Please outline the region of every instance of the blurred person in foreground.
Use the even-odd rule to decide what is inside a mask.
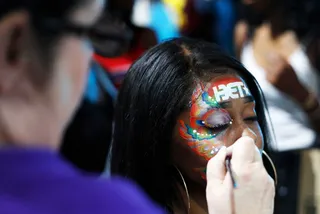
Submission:
[[[112,213],[157,214],[163,213],[147,199],[143,195],[133,184],[117,179],[102,180],[90,175],[85,176],[82,172],[75,169],[60,157],[57,151],[64,131],[81,99],[86,80],[92,50],[88,44],[86,32],[92,25],[100,14],[103,2],[98,0],[92,1],[80,0],[32,1],[13,0],[9,1],[0,1],[0,42],[0,157],[0,200],[1,214],[23,214],[52,213],[85,214],[89,213],[104,214]],[[222,153],[222,159],[212,159],[208,168],[209,174],[207,194],[212,213],[217,213],[217,209],[226,208],[226,213],[231,214],[231,193],[230,183],[222,181],[230,178],[224,171],[224,157]],[[251,192],[258,197],[263,192],[258,184],[268,176],[252,179],[262,168],[262,164],[255,164],[259,159],[254,155],[256,151],[252,140],[246,140],[240,144],[247,148],[252,155],[248,160],[239,154],[239,159],[243,160],[243,166],[249,174],[243,176],[243,168],[234,168],[240,180],[249,175],[252,181],[238,188],[239,197],[235,194],[236,209],[242,211],[251,201],[242,196]],[[267,206],[269,212],[253,212],[257,213],[272,213],[273,197],[266,197],[256,202],[253,211],[258,211]],[[214,192],[220,195],[220,202],[212,201],[214,188],[219,190]],[[240,150],[234,147],[235,154]]]
[[[99,19],[90,30],[89,36],[95,53],[90,66],[87,82],[87,86],[81,103],[73,119],[70,123],[65,132],[62,145],[60,151],[65,157],[79,168],[88,172],[101,173],[104,168],[109,147],[111,141],[114,107],[114,102],[117,96],[117,91],[121,84],[127,70],[135,59],[151,46],[156,45],[156,40],[152,31],[147,28],[138,27],[131,22],[131,17],[134,1],[130,0],[109,0],[106,5]]]
[[[90,66],[85,90],[80,105],[65,131],[62,144],[60,150],[63,156],[79,168],[87,172],[101,173],[103,171],[111,138],[114,107],[114,102],[117,96],[117,89],[114,82],[111,77],[110,69],[102,67],[96,60],[92,59]],[[129,48],[132,32],[123,22],[116,19],[111,16],[107,6],[105,7],[99,19],[90,30],[89,36],[94,51],[98,51],[101,57],[110,57],[105,59],[116,61],[113,57],[116,57],[126,52]],[[118,67],[123,67],[123,64]]]
[[[58,151],[63,133],[81,99],[87,78],[92,52],[86,34],[98,17],[104,2],[99,0],[91,1],[82,0],[56,1],[26,1],[14,0],[0,2],[0,36],[1,40],[0,49],[0,144],[0,205],[2,214],[69,213],[134,213],[138,214],[163,213],[142,195],[135,186],[120,179],[100,180],[96,177],[84,176],[59,156]]]

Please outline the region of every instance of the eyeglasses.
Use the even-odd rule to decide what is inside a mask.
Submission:
[[[39,29],[43,32],[47,34],[58,34],[69,33],[74,34],[78,36],[88,36],[91,30],[91,26],[82,26],[63,20],[62,20],[55,18],[45,18],[41,19],[41,18],[34,23],[40,28]]]
[[[123,42],[124,41],[130,41],[133,36],[131,31],[127,30],[125,34],[121,34],[115,33],[111,31],[103,32],[105,31],[100,31],[93,26],[81,26],[67,21],[54,18],[43,18],[45,19],[40,19],[35,23],[41,31],[46,34],[51,35],[67,33],[69,34],[73,34],[80,37],[93,37],[102,39],[107,40],[111,40]],[[105,27],[118,28],[117,22],[112,22],[115,20],[111,17],[105,22]],[[120,24],[123,25],[118,27],[124,28],[123,23]]]

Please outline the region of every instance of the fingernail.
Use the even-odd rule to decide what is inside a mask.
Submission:
[[[213,148],[210,152],[210,159],[214,156],[222,152],[220,151],[222,150],[226,150],[226,147],[224,146],[220,146],[222,147],[217,147]]]
[[[218,156],[225,156],[223,155],[227,153],[227,150],[225,146],[221,146],[221,147],[213,149],[210,153],[210,159],[215,156],[217,155]]]
[[[250,136],[250,132],[247,127],[246,129],[244,129],[242,133],[242,137],[246,136]]]
[[[255,133],[249,129],[247,128],[245,129],[244,129],[242,133],[242,137],[247,137],[251,138],[255,143],[257,138],[257,137]]]
[[[227,148],[226,146],[222,146],[219,151],[220,152],[221,151],[222,152],[226,152]]]

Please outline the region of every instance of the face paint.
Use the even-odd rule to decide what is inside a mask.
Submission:
[[[191,149],[198,155],[206,159],[206,160],[210,160],[219,149],[221,146],[215,144],[214,142],[219,141],[220,138],[215,134],[210,134],[210,131],[202,131],[198,132],[197,130],[192,128],[188,125],[186,124],[182,121],[180,121],[180,125],[181,125],[179,132],[180,132],[180,136],[188,141],[188,144]]]
[[[207,168],[205,167],[201,167],[203,168],[195,168],[194,171],[200,174],[201,178],[205,180],[206,180],[206,172]]]
[[[240,79],[236,78],[229,78],[219,81],[215,82],[212,86],[212,88],[215,99],[218,103],[224,101],[226,101],[230,99],[235,99],[242,98],[248,96],[250,96],[250,93],[248,89],[245,85]]]
[[[224,109],[218,104],[231,99],[236,99],[248,96],[250,96],[250,92],[241,79],[233,77],[231,77],[218,80],[208,84],[204,87],[202,84],[198,84],[192,96],[190,112],[190,125],[186,124],[183,120],[179,120],[180,126],[179,133],[182,138],[186,140],[190,148],[198,155],[209,161],[220,149],[223,145],[225,133],[229,125],[232,124],[232,120],[227,110]],[[193,169],[200,173],[201,177],[205,179],[206,175],[206,168]]]
[[[222,138],[224,132],[219,133],[215,133],[214,129],[226,124],[230,124],[231,120],[230,116],[225,109],[220,108],[219,103],[215,99],[212,93],[212,89],[209,95],[210,90],[205,89],[204,86],[199,84],[192,96],[192,103],[190,111],[190,125],[186,124],[183,120],[179,121],[180,125],[180,136],[187,140],[188,144],[193,151],[200,156],[208,160],[213,157],[215,153],[219,150],[220,145],[216,144],[216,142],[221,142]],[[213,85],[208,84],[209,87]]]

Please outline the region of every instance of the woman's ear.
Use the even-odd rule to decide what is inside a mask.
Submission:
[[[19,76],[21,75],[25,75],[26,63],[26,59],[27,47],[29,31],[29,17],[27,13],[23,11],[17,11],[9,14],[3,17],[0,21],[0,78],[0,95],[11,90],[15,86],[16,82],[15,80],[20,79]]]

